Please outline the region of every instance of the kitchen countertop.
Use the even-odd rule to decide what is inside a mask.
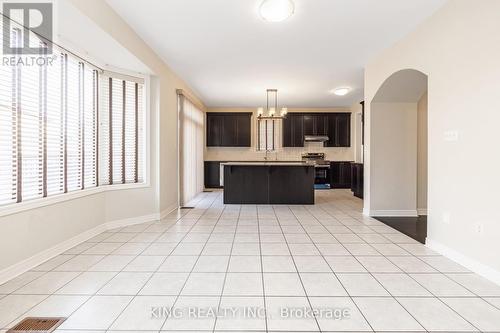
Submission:
[[[223,165],[250,165],[248,166],[256,165],[256,166],[260,165],[267,166],[271,165],[278,166],[314,166],[314,164],[300,161],[249,161],[247,162],[243,161],[240,161],[236,162],[225,162],[220,164]]]

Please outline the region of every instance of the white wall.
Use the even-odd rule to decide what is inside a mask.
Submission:
[[[455,0],[449,2],[413,32],[392,47],[386,50],[366,66],[365,77],[365,100],[367,104],[367,132],[371,130],[370,102],[385,79],[397,71],[408,68],[416,69],[428,75],[428,132],[429,136],[428,165],[428,241],[433,247],[486,276],[500,282],[500,261],[497,256],[500,251],[500,214],[498,207],[500,180],[500,156],[498,152],[498,125],[500,121],[500,33],[500,1],[494,0],[471,1],[467,0]],[[370,186],[374,180],[371,175],[372,162],[369,155],[365,161],[365,211],[370,209],[373,199]],[[451,132],[458,132],[458,141],[448,141],[445,136]],[[368,138],[366,145],[369,152],[372,139]]]
[[[371,141],[378,143],[372,146],[370,153],[372,157],[371,180],[371,198],[370,215],[375,216],[391,216],[395,215],[406,216],[415,216],[417,199],[417,103],[371,103],[371,111],[373,115],[371,125]]]
[[[256,150],[257,145],[256,112],[256,108],[209,108],[207,112],[252,112],[251,147],[246,148],[244,147],[205,147],[205,160],[210,161],[248,161],[263,160],[265,156],[265,152],[260,152]],[[300,160],[303,152],[321,152],[325,153],[325,159],[333,161],[354,161],[355,129],[355,115],[351,114],[351,147],[325,147],[320,143],[305,143],[305,147],[291,147],[281,148],[269,155],[271,159],[286,160]],[[289,113],[298,112],[353,112],[348,108],[290,108]]]

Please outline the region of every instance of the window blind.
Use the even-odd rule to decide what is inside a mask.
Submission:
[[[46,57],[52,60],[34,64],[17,63],[11,66],[0,66],[0,205],[35,199],[96,186],[97,182],[97,82],[98,72],[80,60],[56,49],[53,55],[44,55],[44,43],[32,34],[29,34],[30,45],[41,45],[40,57]],[[13,28],[8,35],[2,35],[2,43],[11,43],[11,45],[20,45],[22,27],[12,24]]]
[[[143,181],[144,165],[144,84],[141,79],[115,73],[99,71],[90,64],[54,45],[53,54],[47,56],[52,61],[45,61],[43,65],[19,63],[11,66],[0,66],[0,206],[109,184],[138,183]],[[13,46],[21,45],[23,28],[13,23],[11,31],[1,37],[1,43],[9,43]],[[34,35],[29,34],[30,46],[45,44]],[[42,46],[40,56],[46,56]],[[13,55],[19,58],[23,55]]]
[[[17,91],[18,87],[17,85],[18,67],[0,66],[0,205],[17,202],[17,144],[18,140],[17,133],[17,127],[18,119],[17,106],[18,102],[16,98],[18,95]],[[2,43],[10,40],[10,35],[2,35]]]
[[[100,167],[100,184],[114,184],[137,183],[143,181],[143,141],[143,84],[126,78],[126,76],[110,76],[108,72],[101,81],[101,107],[99,124],[100,154],[101,158]]]
[[[204,113],[184,96],[180,94],[178,98],[179,108],[180,130],[180,148],[181,146],[180,157],[181,204],[186,205],[199,193],[203,191],[204,181],[203,163],[204,135],[204,121],[205,117]]]
[[[280,146],[280,134],[279,136],[282,120],[262,119],[257,119],[257,137],[258,139],[257,150],[262,151],[272,151],[278,149]]]

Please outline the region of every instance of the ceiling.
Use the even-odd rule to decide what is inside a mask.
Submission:
[[[55,42],[61,45],[80,56],[100,67],[111,70],[124,70],[142,73],[151,73],[150,69],[147,67],[130,52],[99,27],[90,19],[84,15],[68,1],[61,1],[57,3],[55,14],[55,18],[58,22],[55,26]],[[102,52],[105,48],[106,52]]]
[[[259,0],[106,0],[166,62],[174,71],[188,83],[208,107],[255,107],[265,103],[265,88],[279,88],[280,105],[291,107],[336,107],[349,106],[363,99],[363,67],[370,59],[399,40],[444,4],[445,0],[295,0],[295,13],[289,20],[279,23],[264,22],[258,14]],[[335,87],[352,86],[352,92],[342,98],[329,92]]]

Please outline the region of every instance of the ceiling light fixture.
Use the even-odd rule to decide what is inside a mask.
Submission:
[[[264,0],[261,4],[259,10],[261,17],[265,20],[271,22],[280,22],[285,20],[289,18],[294,12],[294,8],[295,8],[294,4],[292,0]]]
[[[349,93],[351,89],[352,88],[346,87],[340,87],[342,88],[337,88],[333,90],[333,93],[338,96],[343,96]]]
[[[278,109],[278,89],[266,89],[266,110],[268,115],[264,115],[264,107],[259,107],[257,110],[257,115],[259,120],[264,119],[282,119],[286,117],[288,110],[286,107],[282,107],[280,111],[280,115],[277,117],[276,112]]]

